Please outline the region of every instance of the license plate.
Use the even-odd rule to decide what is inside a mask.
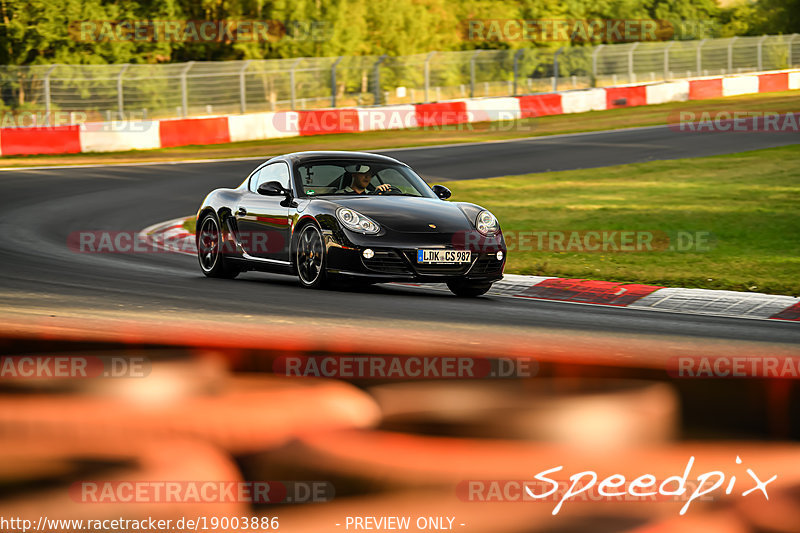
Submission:
[[[455,250],[431,250],[419,249],[417,252],[417,263],[437,263],[442,264],[469,263],[471,260],[471,251]]]

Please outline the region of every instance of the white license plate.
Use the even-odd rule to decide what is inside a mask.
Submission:
[[[419,249],[417,252],[417,263],[433,263],[446,264],[469,263],[471,260],[471,251],[455,250],[431,250]]]

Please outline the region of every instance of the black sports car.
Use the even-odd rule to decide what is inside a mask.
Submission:
[[[406,164],[386,156],[356,152],[300,152],[273,158],[258,166],[237,189],[217,189],[206,197],[197,214],[196,238],[200,266],[205,276],[231,278],[243,271],[256,270],[295,274],[304,287],[321,288],[333,277],[356,279],[369,283],[397,281],[414,282],[444,282],[456,296],[475,296],[484,294],[502,275],[505,262],[506,246],[497,220],[490,212],[474,204],[446,201],[451,192],[440,184],[431,187]]]

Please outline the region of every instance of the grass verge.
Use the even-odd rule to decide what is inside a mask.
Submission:
[[[465,124],[445,127],[314,136],[233,143],[221,145],[203,145],[158,149],[157,150],[39,156],[0,156],[0,169],[27,166],[100,164],[110,164],[191,159],[248,157],[264,157],[304,150],[366,150],[499,140],[667,124],[677,111],[765,111],[781,113],[800,110],[799,91],[757,94],[716,99],[634,107],[493,123]]]
[[[512,238],[534,231],[580,232],[625,230],[655,233],[652,251],[621,251],[575,252],[578,248],[546,239],[530,238],[509,251],[506,272],[511,273],[645,283],[669,286],[760,292],[800,296],[800,145],[728,155],[624,165],[594,169],[543,173],[447,183],[456,200],[475,202],[493,211]],[[707,234],[707,245],[685,251],[662,250],[663,236],[676,237],[679,231],[695,236]]]

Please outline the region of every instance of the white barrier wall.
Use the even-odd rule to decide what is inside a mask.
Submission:
[[[789,78],[789,82],[788,86],[790,90],[796,90],[800,89],[800,72],[791,72],[788,74]]]
[[[521,118],[519,99],[512,97],[500,97],[498,98],[492,98],[470,99],[458,100],[465,102],[469,116],[469,122],[480,122],[510,120],[516,120]]]
[[[413,104],[405,105],[386,106],[370,108],[357,108],[359,123],[359,131],[365,131],[389,130],[400,129],[413,128],[417,127],[416,112],[416,108]]]
[[[100,123],[89,123],[81,124],[79,133],[82,152],[100,152],[156,149],[161,147],[161,142],[159,130],[159,121],[153,120],[151,121],[116,121]]]
[[[586,90],[568,91],[561,93],[562,101],[562,109],[564,113],[578,113],[596,110],[606,110],[606,93],[604,89],[588,89]]]
[[[681,101],[688,101],[689,97],[689,82],[685,80],[649,85],[646,88],[647,105]]]
[[[759,85],[758,76],[735,76],[737,77],[723,78],[722,83],[722,90],[723,96],[733,96],[745,94],[758,93],[759,91]]]
[[[285,112],[270,112],[241,115],[232,115],[228,117],[228,127],[231,142],[299,136],[298,123],[298,113],[293,111]]]

